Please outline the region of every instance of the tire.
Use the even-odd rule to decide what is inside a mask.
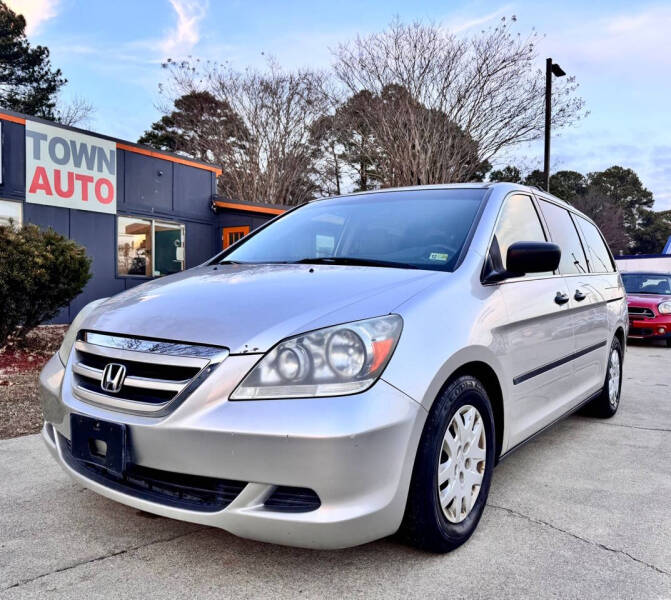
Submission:
[[[495,434],[493,414],[489,397],[482,383],[473,376],[463,375],[448,383],[434,403],[424,427],[415,462],[404,519],[399,533],[406,542],[418,548],[437,553],[443,553],[453,550],[468,540],[476,528],[484,509],[490,487],[495,458]],[[455,491],[457,496],[444,509],[438,491],[448,498]],[[439,486],[439,462],[442,476],[449,479]],[[465,498],[459,501],[459,495],[465,492]],[[472,500],[477,487],[477,496]],[[468,503],[473,506],[467,511]],[[478,473],[481,479],[478,487]],[[469,486],[471,494],[468,498]]]
[[[599,418],[610,418],[615,415],[618,409],[620,401],[622,382],[622,370],[623,358],[622,345],[616,336],[612,342],[608,356],[608,360],[604,385],[600,395],[589,404],[589,415]],[[617,381],[614,385],[616,392],[615,396],[611,398],[611,381],[614,353],[617,353],[617,359],[618,363],[617,370],[618,374]]]
[[[671,337],[670,337],[666,339],[666,346],[671,348]]]

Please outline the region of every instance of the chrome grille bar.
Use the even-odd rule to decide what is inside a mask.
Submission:
[[[133,376],[127,376],[124,381],[124,385],[151,390],[179,392],[188,384],[190,380],[171,381],[167,380]],[[83,376],[97,381],[101,381],[103,376],[103,370],[94,368],[79,362],[73,364],[73,372]]]
[[[116,359],[125,360],[135,362],[145,362],[153,364],[169,366],[191,367],[202,368],[210,362],[208,359],[183,356],[168,355],[140,352],[132,350],[125,350],[97,345],[79,340],[75,344],[75,349],[80,351],[105,357],[111,360]]]
[[[178,356],[183,357],[187,356],[211,360],[216,358],[224,348],[214,346],[159,340],[151,340],[112,334],[104,334],[92,331],[84,331],[80,339],[91,344],[123,350],[162,355]]]
[[[159,404],[149,403],[145,403],[112,396],[100,392],[94,392],[76,384],[73,389],[76,395],[83,400],[99,405],[116,410],[133,413],[155,413],[166,407],[171,401]]]
[[[173,410],[200,385],[230,353],[226,348],[160,340],[138,339],[112,334],[84,331],[74,345],[74,351],[70,361],[72,376],[72,392],[81,400],[110,409],[149,416],[163,416]],[[120,388],[114,392],[102,388],[106,365],[117,362],[127,369]]]

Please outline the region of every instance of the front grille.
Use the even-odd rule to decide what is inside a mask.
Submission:
[[[632,336],[646,336],[653,335],[653,329],[649,328],[642,328],[630,327],[629,331],[629,335]]]
[[[650,318],[655,318],[654,312],[650,308],[644,307],[629,306],[628,309],[629,316],[637,318],[639,317]]]
[[[229,354],[226,348],[146,339],[84,331],[74,345],[74,354],[71,360],[73,379],[73,393],[82,400],[116,410],[153,416],[162,416],[172,410],[201,384],[204,380]],[[110,362],[125,367],[125,377],[120,388],[115,393],[102,388],[102,381],[105,368]]]
[[[59,444],[64,460],[71,468],[85,477],[107,487],[134,497],[169,506],[203,512],[215,512],[225,509],[238,495],[248,483],[238,481],[191,475],[160,470],[129,463],[123,476],[112,474],[103,467],[77,459],[72,455],[71,442],[59,434]]]
[[[306,488],[283,486],[279,486],[275,490],[265,502],[264,505],[276,511],[287,512],[309,512],[318,509],[321,505],[319,497],[313,490]]]

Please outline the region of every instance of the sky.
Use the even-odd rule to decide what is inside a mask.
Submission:
[[[523,36],[534,30],[544,35],[539,45],[539,68],[547,57],[552,57],[568,74],[576,76],[589,115],[575,126],[552,134],[552,170],[571,169],[584,173],[607,168],[615,164],[634,169],[654,195],[656,210],[671,209],[671,2],[580,0],[459,1],[417,0],[321,0],[271,1],[249,0],[7,0],[10,7],[26,16],[29,41],[49,47],[54,66],[60,67],[69,81],[63,93],[64,100],[80,97],[94,105],[95,113],[86,128],[134,142],[160,116],[158,84],[166,78],[160,64],[166,59],[190,56],[229,62],[237,68],[262,68],[270,55],[285,68],[328,68],[333,60],[331,49],[353,38],[382,30],[395,16],[404,21],[422,20],[441,24],[466,37],[494,24],[501,18],[516,15],[516,28]],[[542,140],[498,158],[498,167],[512,161],[527,169],[542,168]]]

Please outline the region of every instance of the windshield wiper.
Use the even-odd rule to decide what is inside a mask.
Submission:
[[[351,257],[339,257],[318,257],[304,258],[293,262],[296,264],[316,264],[337,265],[370,266],[393,268],[416,269],[419,267],[411,264],[374,259]]]

